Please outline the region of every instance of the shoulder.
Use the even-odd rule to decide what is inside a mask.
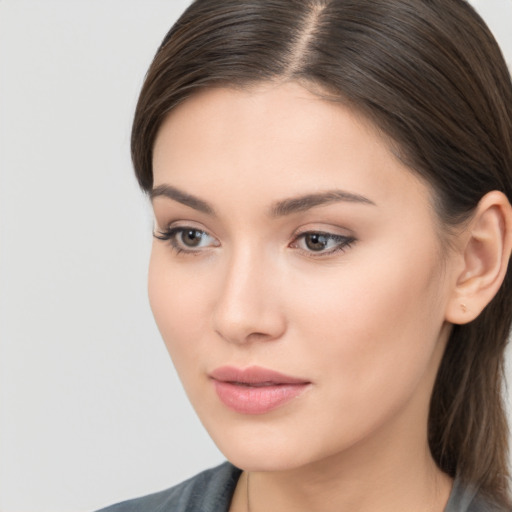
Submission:
[[[501,507],[494,505],[483,497],[473,486],[466,485],[456,478],[448,504],[444,512],[512,512]]]
[[[512,512],[509,508],[503,508],[503,506],[496,505],[488,501],[484,498],[480,496],[476,496],[475,498],[467,509],[467,512]]]
[[[193,512],[200,512],[227,511],[241,471],[227,462],[219,466],[205,471],[169,489],[152,494],[113,505],[103,509],[97,512]]]

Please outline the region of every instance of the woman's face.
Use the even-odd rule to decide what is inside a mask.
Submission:
[[[155,235],[149,273],[149,295],[155,318],[190,400],[213,439],[231,462],[245,469],[264,470],[289,469],[366,450],[371,457],[380,451],[425,447],[428,404],[436,373],[449,332],[444,312],[454,284],[450,254],[443,254],[427,187],[398,161],[374,128],[345,106],[324,101],[295,83],[262,86],[245,92],[222,88],[203,91],[174,109],[160,129],[154,150],[154,189]]]

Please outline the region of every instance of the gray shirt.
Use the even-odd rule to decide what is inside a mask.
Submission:
[[[227,462],[217,467],[206,471],[174,487],[154,494],[120,503],[103,509],[97,512],[228,512],[230,504],[241,470]],[[501,512],[485,503],[475,492],[463,486],[456,480],[448,503],[444,512]]]

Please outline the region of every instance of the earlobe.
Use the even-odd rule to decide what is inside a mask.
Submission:
[[[502,192],[492,191],[484,196],[479,203],[473,216],[461,236],[462,270],[458,269],[452,296],[448,304],[446,314],[446,320],[455,324],[467,324],[477,317],[497,293],[505,277],[512,249],[512,208],[507,198]]]

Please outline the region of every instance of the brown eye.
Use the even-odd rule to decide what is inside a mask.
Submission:
[[[205,231],[190,227],[176,227],[163,231],[159,231],[153,234],[154,237],[160,240],[169,242],[172,248],[178,253],[199,253],[206,249],[220,246],[219,241]]]
[[[314,232],[313,231],[303,233],[297,237],[295,241],[292,243],[292,247],[296,247],[306,252],[311,254],[315,253],[319,256],[327,256],[350,247],[355,242],[355,238],[326,232]]]
[[[305,244],[309,250],[316,251],[321,251],[325,250],[331,237],[327,235],[320,233],[307,233],[304,237]]]
[[[202,240],[205,233],[203,231],[192,229],[183,229],[179,235],[183,244],[188,247],[198,247]]]

